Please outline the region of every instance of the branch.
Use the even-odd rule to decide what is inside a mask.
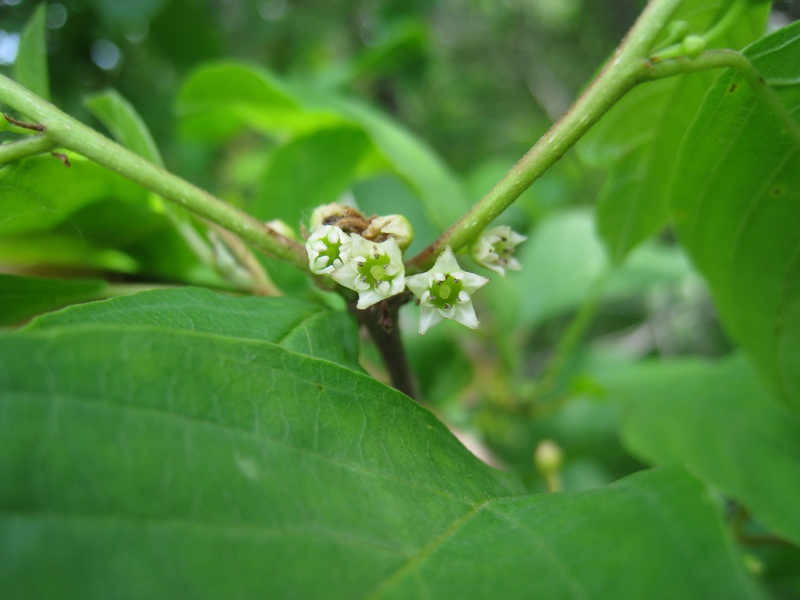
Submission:
[[[596,78],[574,104],[493,188],[460,219],[436,240],[410,261],[408,267],[410,273],[423,271],[431,266],[442,249],[448,245],[456,252],[477,237],[483,229],[510,206],[517,198],[570,148],[623,96],[639,82],[644,63],[657,39],[683,0],[651,0],[617,50]]]
[[[52,151],[57,146],[47,135],[37,135],[37,136],[21,139],[10,143],[0,144],[0,165],[12,162],[18,160]]]
[[[791,115],[783,103],[753,64],[746,56],[739,52],[727,49],[705,51],[695,59],[683,58],[677,58],[655,63],[646,62],[640,78],[641,82],[650,81],[687,73],[722,68],[730,68],[736,70],[742,76],[753,91],[773,112],[780,120],[799,148],[800,146],[800,127]]]
[[[166,199],[234,233],[273,256],[305,270],[307,263],[306,253],[302,245],[279,234],[256,219],[115,143],[61,111],[54,106],[8,78],[0,74],[0,101],[14,108],[45,128],[47,139],[56,146],[73,151],[159,194]],[[12,157],[20,151],[8,152]]]

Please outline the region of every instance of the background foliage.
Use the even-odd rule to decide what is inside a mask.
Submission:
[[[304,275],[266,258],[262,265],[288,298],[239,297],[217,293],[242,291],[242,278],[222,268],[206,226],[183,215],[153,194],[76,155],[69,170],[48,155],[0,166],[0,324],[0,390],[0,581],[18,597],[431,597],[800,598],[800,430],[798,384],[798,152],[784,127],[735,74],[702,73],[649,84],[634,91],[502,217],[529,238],[519,251],[524,270],[492,281],[476,299],[482,326],[476,334],[445,323],[419,338],[413,305],[403,309],[406,344],[427,410],[386,386],[380,362],[336,297],[319,291]],[[74,0],[38,8],[30,1],[0,3],[0,49],[19,45],[18,57],[0,51],[3,71],[134,150],[262,219],[280,218],[297,229],[314,207],[346,196],[368,213],[403,212],[415,226],[418,251],[468,208],[565,110],[640,12],[644,2],[283,1]],[[753,3],[719,45],[742,49],[768,31],[787,26],[746,51],[792,115],[800,101],[800,34],[797,3]],[[544,438],[563,448],[562,494],[549,494],[532,455]],[[680,16],[701,27],[727,6],[726,1],[687,1]],[[435,415],[475,440],[499,471],[486,466],[464,449]],[[154,289],[179,283],[216,289]]]

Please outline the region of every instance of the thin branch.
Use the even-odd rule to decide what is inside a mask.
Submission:
[[[798,147],[800,147],[800,127],[777,95],[750,60],[742,53],[727,49],[705,51],[695,59],[683,58],[678,58],[656,63],[644,62],[645,68],[641,71],[640,82],[650,81],[687,73],[723,68],[730,68],[735,70],[742,76],[753,91],[770,109],[780,120]]]
[[[443,248],[448,245],[456,252],[478,236],[482,230],[504,211],[595,124],[616,102],[638,83],[643,61],[647,58],[654,43],[683,0],[652,0],[643,12],[605,67],[575,103],[493,188],[462,217],[437,239],[408,263],[408,273],[421,272],[430,267]]]
[[[42,135],[25,138],[12,142],[0,144],[0,164],[4,164],[52,151],[57,146],[54,142],[46,136]]]
[[[0,75],[0,101],[24,113],[46,127],[47,135],[57,146],[73,151],[159,194],[166,199],[232,232],[273,256],[301,268],[306,269],[307,259],[304,246],[281,235],[256,219],[108,139],[55,107],[5,76]]]

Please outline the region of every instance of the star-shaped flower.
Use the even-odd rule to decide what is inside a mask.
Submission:
[[[342,267],[332,272],[330,276],[340,284],[359,293],[357,308],[364,309],[385,299],[400,293],[405,289],[405,269],[400,248],[394,239],[390,238],[382,242],[375,242],[368,240],[357,234],[350,234],[351,242],[349,259]]]
[[[431,327],[444,319],[452,319],[472,329],[478,328],[479,323],[472,302],[471,295],[490,280],[481,276],[463,271],[460,267],[450,247],[446,246],[431,269],[424,273],[407,277],[406,282],[409,288],[420,300],[420,310],[419,333],[423,334]]]
[[[336,270],[342,268],[349,257],[351,245],[351,237],[340,228],[332,225],[321,225],[314,228],[305,244],[309,260],[309,268],[313,273],[321,275],[330,275]]]
[[[520,270],[521,266],[518,260],[513,257],[515,247],[528,238],[515,232],[508,226],[497,226],[482,233],[478,240],[473,243],[470,248],[470,254],[475,262],[496,272],[501,276],[505,275],[505,269],[514,270]]]

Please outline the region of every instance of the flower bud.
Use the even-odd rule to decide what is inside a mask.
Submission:
[[[563,453],[560,447],[553,441],[549,439],[545,439],[540,442],[536,448],[534,457],[536,466],[541,473],[545,475],[552,473],[557,473],[561,468],[563,464]]]
[[[298,236],[295,230],[282,220],[276,219],[265,222],[265,225],[270,229],[286,238],[298,241]]]
[[[375,241],[384,241],[385,239],[392,238],[396,241],[401,250],[405,250],[412,242],[414,238],[414,233],[413,228],[407,218],[402,215],[396,214],[376,217],[372,219],[368,227],[363,231],[362,236]]]
[[[335,224],[335,221],[347,214],[347,207],[336,202],[324,205],[315,208],[311,215],[309,222],[309,226],[312,230],[320,225]]]
[[[695,35],[690,35],[683,39],[681,46],[681,51],[689,58],[695,59],[705,50],[705,42],[702,37]]]
[[[678,21],[673,21],[669,26],[667,32],[667,39],[671,41],[681,40],[690,34],[691,30],[691,25],[686,21],[680,20]]]

